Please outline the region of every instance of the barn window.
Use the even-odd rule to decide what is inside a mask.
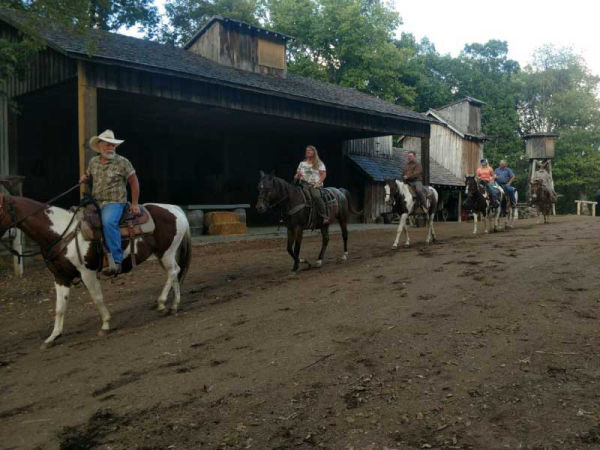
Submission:
[[[276,43],[271,41],[258,38],[258,62],[260,66],[264,66],[282,70],[285,70],[285,46],[280,43]]]

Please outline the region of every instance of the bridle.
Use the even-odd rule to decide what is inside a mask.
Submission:
[[[272,188],[268,190],[268,194],[265,194],[262,189],[259,194],[259,200],[263,199],[262,200],[267,210],[270,209],[274,208],[280,205],[289,198],[289,194],[284,195],[283,197],[274,203],[271,203],[269,197],[270,197],[273,190],[273,188]],[[273,186],[275,186],[275,178],[273,181]]]

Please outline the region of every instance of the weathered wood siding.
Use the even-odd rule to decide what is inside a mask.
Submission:
[[[480,106],[475,105],[466,100],[455,103],[443,108],[436,110],[437,113],[454,125],[463,133],[475,135],[479,135],[481,132],[481,110]]]
[[[555,143],[556,137],[550,136],[542,136],[538,137],[534,137],[526,138],[526,154],[528,158],[533,159],[541,159],[554,158],[555,154]]]
[[[364,219],[365,223],[374,223],[378,217],[385,213],[390,212],[391,208],[385,204],[385,196],[384,183],[377,183],[368,181],[365,187],[364,206]]]
[[[393,156],[392,136],[384,136],[380,137],[357,139],[345,141],[343,147],[345,154],[351,154],[367,156],[372,156],[389,157]]]
[[[430,157],[439,164],[448,170],[461,180],[467,175],[473,175],[479,166],[479,162],[483,155],[483,143],[464,139],[447,127],[439,125],[432,125],[431,129],[430,152]],[[414,151],[420,155],[421,139],[416,137],[406,137],[403,142],[403,149]]]
[[[284,76],[286,69],[286,43],[277,39],[269,39],[265,37],[259,37],[240,27],[215,21],[210,27],[188,50],[221,64],[256,73]]]

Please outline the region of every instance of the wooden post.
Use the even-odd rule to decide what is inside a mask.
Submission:
[[[430,185],[430,134],[428,129],[427,135],[421,138],[421,164],[423,171],[423,185]]]
[[[82,61],[78,61],[78,128],[79,160],[79,173],[81,177],[84,174],[87,164],[93,155],[92,151],[88,145],[88,140],[93,136],[97,134],[97,89],[93,84],[88,82],[85,63]],[[84,187],[82,184],[80,192],[82,196],[84,192]]]
[[[598,203],[596,202],[592,202],[592,216],[595,217],[596,215],[596,207]]]
[[[8,100],[5,95],[0,95],[0,176],[9,174],[9,118],[8,120],[9,113]]]
[[[577,213],[576,211],[577,216],[579,216],[581,211],[581,205],[580,201],[575,201],[576,203],[576,209]]]
[[[461,223],[462,221],[462,192],[460,189],[458,192],[458,210],[457,208],[458,214],[458,223]]]

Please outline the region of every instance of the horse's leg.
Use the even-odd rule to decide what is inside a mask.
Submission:
[[[494,216],[494,231],[498,231],[499,229],[499,220],[501,211],[501,207],[497,207],[499,208],[496,208],[496,212]]]
[[[400,222],[404,231],[406,235],[406,240],[404,245],[407,249],[410,245],[410,237],[409,237],[407,221],[408,219],[408,213],[404,213],[401,217]]]
[[[397,249],[402,232],[403,228],[403,219],[405,215],[403,213],[400,218],[398,226],[395,240],[392,247],[393,249]]]
[[[477,218],[478,214],[477,212],[473,212],[474,228],[473,234],[477,234]]]
[[[110,326],[109,322],[111,317],[103,299],[103,295],[100,282],[95,271],[86,270],[82,270],[81,274],[81,278],[89,293],[102,319],[102,325],[101,329],[98,333],[98,335],[105,335],[110,330]]]
[[[288,228],[287,253],[294,259],[295,259],[294,250],[293,250],[295,234],[294,233],[294,229],[292,228]]]
[[[428,230],[427,231],[426,244],[428,244],[432,241],[433,237],[433,219],[434,215],[430,214],[429,216],[428,214],[427,226]]]
[[[46,348],[51,346],[57,337],[58,337],[62,334],[64,322],[64,316],[66,312],[68,298],[70,291],[70,286],[65,286],[55,282],[56,299],[54,328],[52,332],[42,345],[42,348]]]
[[[161,259],[161,264],[164,268],[167,275],[167,280],[158,299],[157,311],[162,312],[166,310],[166,302],[171,288],[173,288],[174,294],[174,300],[171,309],[173,313],[177,313],[181,297],[180,292],[180,286],[178,276],[180,268],[176,261],[176,254],[178,247],[177,245],[173,250],[172,246],[165,253]]]
[[[432,241],[435,242],[436,240],[436,235],[434,225],[434,218],[435,214],[432,214],[431,217],[431,221],[430,225],[431,229],[431,233]]]
[[[484,232],[487,234],[489,232],[490,212],[488,208],[485,213],[485,217],[482,213],[482,222],[484,222],[484,227],[485,225]]]
[[[340,227],[342,235],[343,241],[343,243],[344,253],[341,259],[342,261],[346,261],[348,256],[348,249],[347,245],[348,241],[348,236],[347,221],[345,220],[339,220]]]
[[[320,252],[318,258],[316,262],[316,267],[321,267],[323,262],[324,255],[328,245],[329,241],[329,235],[328,231],[329,227],[330,226],[326,225],[321,228],[322,240],[322,244]]]
[[[294,242],[295,240],[294,249],[294,263],[293,272],[299,272],[300,255],[301,245],[303,237],[303,231],[301,227],[295,227],[294,232]]]

